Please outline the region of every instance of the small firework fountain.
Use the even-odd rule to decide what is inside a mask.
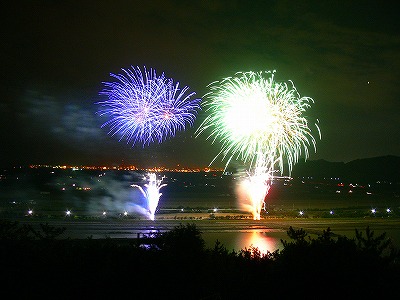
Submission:
[[[251,205],[250,209],[253,215],[253,220],[260,220],[261,216],[261,212],[265,205],[264,200],[270,188],[270,184],[272,181],[272,177],[269,171],[264,171],[262,167],[256,167],[253,174],[247,171],[247,178],[245,178],[241,184],[241,187],[244,188],[246,195],[250,201],[252,205]]]
[[[204,103],[206,110],[209,114],[196,131],[196,137],[205,132],[211,130],[206,140],[211,139],[213,143],[218,140],[221,145],[221,149],[210,164],[214,162],[217,157],[222,156],[222,160],[227,159],[226,168],[232,159],[240,159],[246,164],[247,176],[242,185],[246,192],[246,196],[252,203],[252,212],[254,220],[259,220],[264,201],[272,183],[275,167],[279,168],[282,174],[285,162],[290,175],[292,166],[296,163],[304,150],[305,159],[308,159],[308,146],[313,145],[316,151],[316,143],[306,118],[302,116],[313,100],[308,97],[300,97],[293,83],[279,83],[274,80],[274,71],[264,72],[238,72],[234,76],[209,84],[210,91],[206,96]],[[321,138],[319,126],[315,125]]]
[[[193,99],[194,92],[188,93],[189,87],[179,88],[179,82],[175,83],[172,79],[166,77],[163,72],[160,76],[152,69],[142,71],[138,66],[131,69],[123,70],[125,74],[110,74],[118,81],[110,82],[104,82],[105,88],[100,94],[108,97],[107,101],[96,102],[104,108],[98,111],[98,115],[110,118],[101,126],[110,128],[108,134],[119,137],[119,141],[124,140],[133,146],[140,143],[144,147],[154,143],[161,143],[170,137],[174,137],[177,131],[185,130],[186,126],[192,126],[200,106],[201,99],[197,98]],[[149,182],[146,186],[146,192],[141,188],[142,193],[148,198],[150,217],[154,221],[154,215],[160,196],[159,189],[163,186],[156,178],[156,174],[149,174]]]
[[[164,177],[158,180],[155,173],[149,173],[148,176],[148,183],[143,186],[145,186],[145,190],[140,186],[134,184],[130,186],[135,187],[137,187],[141,192],[146,199],[147,200],[147,204],[149,215],[149,219],[151,220],[155,220],[155,213],[158,206],[159,200],[162,194],[162,193],[159,192],[161,188],[167,185],[168,184],[161,184]]]

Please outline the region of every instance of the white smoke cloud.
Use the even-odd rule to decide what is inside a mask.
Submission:
[[[70,190],[66,189],[64,196],[65,201],[69,203],[74,207],[86,215],[91,216],[101,216],[105,211],[108,216],[120,216],[127,212],[129,216],[147,217],[148,213],[147,202],[143,195],[139,189],[131,186],[134,183],[138,183],[143,179],[143,175],[133,171],[127,173],[122,175],[108,171],[99,174],[95,176],[79,176],[81,171],[74,171],[78,174],[69,179],[65,186],[72,187]],[[82,191],[77,194],[76,189]]]

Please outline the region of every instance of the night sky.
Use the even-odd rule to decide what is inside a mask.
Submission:
[[[276,81],[292,80],[301,96],[312,97],[315,102],[306,115],[311,119],[318,118],[323,139],[317,141],[317,153],[310,148],[310,160],[323,159],[336,162],[346,162],[356,159],[388,155],[400,156],[400,83],[400,23],[394,1],[213,1],[32,1],[2,1],[0,12],[1,31],[0,56],[1,73],[0,88],[1,137],[0,166],[10,166],[30,164],[121,165],[132,164],[141,167],[163,166],[206,167],[218,152],[219,146],[213,145],[203,137],[194,138],[194,132],[204,117],[204,109],[200,112],[193,127],[160,144],[143,148],[140,144],[134,147],[107,134],[107,130],[100,128],[102,121],[96,113],[99,108],[95,103],[104,99],[99,94],[103,87],[102,82],[112,80],[109,73],[120,73],[122,68],[133,66],[153,68],[194,91],[200,99],[208,92],[207,84],[241,71],[276,70]],[[223,166],[218,160],[214,166]]]

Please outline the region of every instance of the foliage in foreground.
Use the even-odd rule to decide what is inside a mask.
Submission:
[[[92,239],[78,240],[57,238],[65,229],[58,229],[45,224],[41,224],[41,230],[34,230],[30,226],[8,221],[0,221],[0,242],[1,268],[3,288],[18,296],[35,294],[44,298],[51,297],[81,298],[112,297],[125,295],[135,299],[147,298],[204,299],[216,299],[269,298],[275,296],[295,296],[299,298],[314,298],[361,297],[368,298],[388,296],[396,287],[400,278],[399,251],[391,245],[385,234],[375,236],[368,226],[365,233],[357,230],[354,239],[335,235],[329,228],[316,238],[312,238],[302,229],[289,228],[287,232],[290,241],[282,241],[283,249],[264,254],[254,247],[246,248],[239,251],[228,251],[218,240],[212,249],[206,248],[200,232],[194,224],[180,225],[169,231],[144,239]]]

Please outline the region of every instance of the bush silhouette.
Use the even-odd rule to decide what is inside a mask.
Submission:
[[[287,233],[291,241],[282,241],[283,249],[270,253],[261,253],[259,249],[252,247],[238,251],[229,251],[217,240],[213,248],[207,249],[199,231],[195,224],[180,225],[169,231],[149,237],[145,242],[153,246],[145,249],[137,239],[58,239],[63,229],[57,229],[45,224],[40,227],[41,231],[35,231],[31,228],[14,222],[0,221],[0,257],[3,293],[9,292],[16,297],[32,296],[33,293],[42,298],[59,297],[72,298],[100,298],[125,296],[137,299],[173,298],[178,299],[230,299],[282,297],[294,297],[302,299],[319,299],[361,297],[368,299],[375,297],[379,298],[388,297],[400,280],[399,253],[384,235],[375,236],[368,226],[364,234],[357,230],[355,239],[335,235],[329,228],[315,238],[309,237],[306,231],[290,227]]]

